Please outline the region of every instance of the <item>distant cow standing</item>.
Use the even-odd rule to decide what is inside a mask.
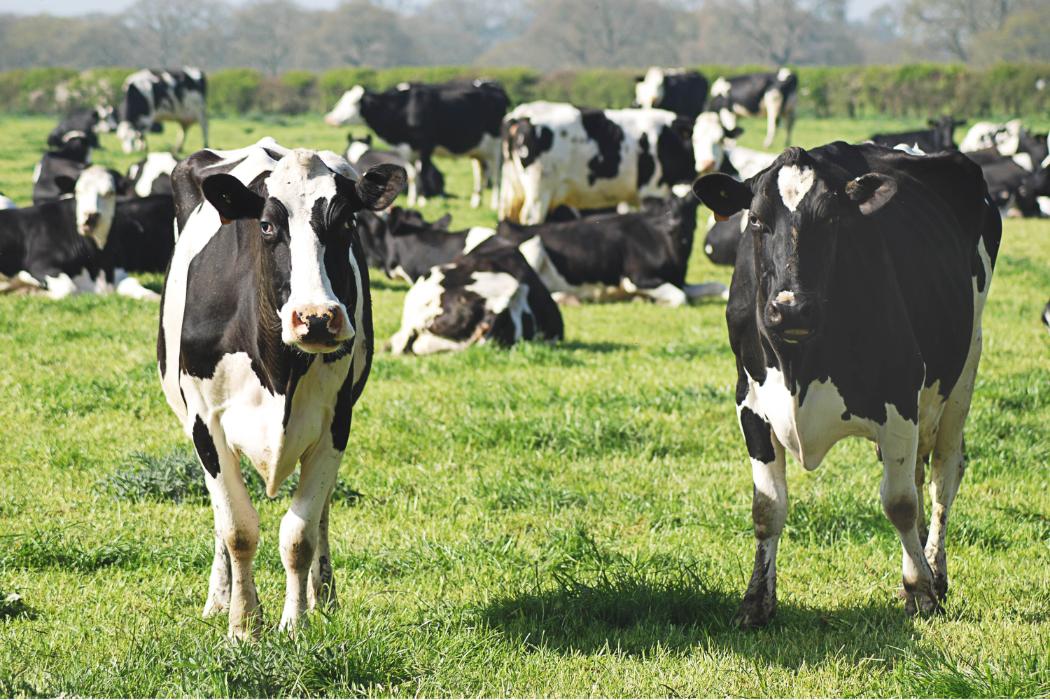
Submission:
[[[920,157],[874,145],[852,146],[839,142],[809,151],[788,149],[769,170],[743,184],[721,174],[699,178],[693,189],[721,217],[748,209],[748,230],[738,252],[726,314],[731,345],[737,361],[736,405],[754,479],[752,510],[757,556],[738,619],[746,627],[766,625],[776,610],[776,553],[787,513],[785,454],[789,452],[807,469],[815,469],[833,445],[849,435],[875,440],[884,470],[880,494],[884,512],[897,530],[903,549],[903,586],[908,614],[938,611],[948,585],[944,545],[948,515],[964,471],[963,428],[970,406],[982,344],[981,318],[1001,237],[1001,220],[990,201],[979,168],[958,151]],[[928,534],[919,487],[923,482],[924,463],[932,453],[931,516]]]
[[[667,198],[675,184],[691,182],[698,168],[715,167],[723,134],[716,115],[702,114],[695,123],[665,110],[639,109],[609,110],[581,109],[565,103],[536,102],[519,105],[504,120],[504,161],[500,192],[499,219],[529,224],[543,223],[549,211],[561,204],[583,209],[617,206],[621,202],[637,205],[646,197]],[[713,118],[714,133],[700,136],[698,129],[709,122],[705,117]]]
[[[242,639],[261,629],[261,610],[251,569],[259,540],[259,517],[244,486],[239,460],[246,457],[262,477],[271,498],[301,462],[300,480],[280,528],[280,556],[286,572],[286,592],[280,628],[292,629],[300,623],[307,609],[336,603],[328,536],[329,503],[349,434],[352,412],[368,378],[374,346],[368,273],[355,231],[354,214],[362,209],[379,210],[388,206],[404,185],[404,171],[392,165],[379,165],[355,180],[348,163],[335,153],[285,149],[269,139],[239,151],[199,151],[180,163],[172,176],[180,234],[165,282],[157,347],[159,371],[166,399],[194,445],[214,507],[215,545],[205,616],[229,610],[229,635]]]
[[[776,128],[783,118],[785,126],[785,143],[789,146],[795,117],[798,83],[797,75],[787,68],[781,68],[777,72],[744,74],[730,78],[718,77],[711,86],[711,97],[707,106],[708,110],[750,117],[757,116],[764,113],[767,117],[767,131],[763,146],[769,148],[773,143]],[[735,123],[725,119],[727,126],[733,127]]]
[[[194,123],[199,124],[202,131],[204,147],[208,146],[208,125],[206,107],[206,78],[198,68],[185,67],[178,70],[141,70],[128,76],[123,85],[123,100],[120,106],[117,133],[125,153],[144,150],[147,146],[145,134],[164,121],[176,122],[181,128],[174,147],[174,152],[180,152],[185,142],[187,128]]]
[[[505,348],[523,340],[544,339],[550,341],[560,340],[565,333],[561,313],[544,284],[515,247],[490,239],[467,254],[445,265],[435,268],[411,287],[405,298],[401,327],[390,340],[392,353],[421,355],[462,350],[474,344],[495,344]]]
[[[510,103],[505,91],[497,84],[481,80],[471,83],[455,82],[444,84],[404,84],[381,93],[372,92],[359,85],[346,92],[324,119],[329,125],[365,124],[409,161],[420,160],[419,171],[426,170],[434,154],[471,158],[474,170],[474,187],[471,199],[471,207],[480,206],[483,187],[487,181],[493,183],[499,172],[500,144],[500,123]]]
[[[635,92],[635,107],[663,109],[694,120],[704,109],[708,94],[709,82],[700,72],[681,69],[670,69],[651,67],[644,76],[636,79]]]

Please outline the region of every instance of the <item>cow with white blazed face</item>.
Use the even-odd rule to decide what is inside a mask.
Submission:
[[[785,455],[789,452],[808,469],[815,469],[835,442],[850,435],[875,440],[884,469],[880,493],[885,513],[898,532],[903,549],[903,588],[909,614],[936,612],[947,590],[945,527],[964,470],[963,433],[982,347],[981,318],[1001,235],[1001,221],[988,196],[979,168],[959,153],[918,156],[873,145],[852,146],[839,142],[811,150],[789,149],[767,170],[743,184],[721,174],[700,178],[693,189],[721,217],[748,209],[748,227],[738,251],[727,309],[730,342],[737,360],[736,408],[754,473],[753,515],[757,547],[753,574],[739,613],[743,626],[766,625],[776,609],[776,553],[787,512]],[[931,522],[928,532],[917,487],[922,485],[925,462],[932,453]]]
[[[368,377],[373,347],[370,294],[364,256],[355,232],[355,212],[386,208],[404,185],[404,170],[390,165],[377,166],[357,179],[346,161],[335,153],[285,149],[270,140],[239,151],[200,151],[180,163],[173,175],[179,236],[165,283],[158,346],[159,369],[166,398],[196,448],[215,514],[215,551],[205,615],[229,610],[229,633],[235,637],[249,636],[261,613],[251,569],[259,538],[259,519],[244,485],[238,457],[245,456],[262,476],[271,497],[301,462],[300,481],[280,528],[280,553],[288,576],[281,628],[295,627],[308,607],[335,603],[328,538],[328,505],[350,429],[351,413]]]
[[[616,206],[622,202],[636,206],[646,197],[669,198],[673,185],[690,182],[698,171],[713,170],[720,160],[723,140],[731,134],[724,130],[716,114],[703,113],[693,122],[665,110],[643,109],[603,110],[581,109],[565,103],[535,102],[521,105],[507,115],[503,128],[504,161],[500,192],[499,218],[526,224],[543,223],[549,211],[562,204],[583,209]]]
[[[723,115],[723,120],[729,128],[736,125],[732,115],[750,117],[766,114],[767,119],[767,131],[763,146],[767,148],[772,145],[777,127],[783,118],[785,125],[785,143],[790,144],[795,115],[798,85],[798,77],[790,69],[782,68],[776,72],[747,74],[728,78],[718,77],[711,87],[711,97],[707,105],[708,110],[718,112]]]
[[[123,85],[123,98],[119,110],[119,121],[116,132],[125,153],[146,150],[146,133],[158,129],[162,120],[175,122],[181,127],[174,148],[175,152],[181,151],[185,141],[187,127],[193,124],[199,124],[203,134],[204,147],[208,146],[208,126],[206,106],[206,78],[200,69],[186,66],[181,69],[163,70],[141,70],[128,76]]]
[[[548,341],[560,340],[565,333],[561,313],[544,284],[515,247],[492,238],[448,264],[434,268],[411,287],[405,298],[401,327],[390,340],[392,353],[422,355],[463,350],[473,345],[494,344],[505,348],[524,340],[544,339]]]
[[[509,105],[509,99],[502,87],[493,82],[477,80],[470,83],[459,81],[442,84],[405,83],[381,93],[370,91],[359,85],[346,92],[324,119],[330,125],[365,124],[409,161],[418,162],[417,169],[421,176],[431,167],[433,154],[471,158],[474,171],[474,187],[471,199],[471,207],[479,207],[484,183],[494,184],[499,171],[499,141],[501,121]]]
[[[707,97],[709,86],[707,79],[700,72],[681,69],[668,69],[657,67],[651,67],[644,76],[636,78],[634,107],[668,110],[686,118],[695,119],[703,110]]]

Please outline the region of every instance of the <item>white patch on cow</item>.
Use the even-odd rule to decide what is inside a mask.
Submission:
[[[792,212],[796,211],[800,203],[813,186],[815,178],[814,171],[809,167],[801,167],[794,165],[789,165],[781,168],[778,174],[778,189],[783,202],[787,209]]]
[[[349,90],[345,92],[333,108],[324,118],[325,123],[331,126],[342,126],[350,124],[360,124],[364,121],[360,109],[362,99],[365,93],[365,88],[360,85],[355,85]]]
[[[133,175],[130,168],[128,174],[129,179],[136,180],[134,190],[136,195],[140,197],[146,197],[150,195],[154,182],[162,175],[170,176],[178,162],[172,154],[167,152],[149,154],[140,169],[137,164],[133,165],[137,172]]]
[[[42,167],[41,162],[38,161],[35,165],[33,171],[32,180],[34,184],[38,182],[40,178]]]
[[[699,115],[695,121],[692,133],[692,144],[696,169],[699,174],[711,172],[721,166],[725,153],[724,143],[726,138],[722,120],[719,115],[711,112],[704,112]]]
[[[793,73],[787,68],[780,68],[778,72],[776,77],[779,82],[783,82],[787,80]]]
[[[748,179],[769,167],[777,158],[779,154],[763,152],[735,145],[725,147],[725,156],[737,171],[742,179]]]
[[[740,232],[743,233],[747,230],[747,228],[749,221],[749,209],[745,209],[741,211],[740,224]]]
[[[0,210],[17,209],[17,204],[13,200],[8,197],[4,195],[0,194]]]
[[[161,297],[157,293],[142,286],[140,282],[134,277],[125,276],[116,283],[115,290],[118,295],[127,297],[138,300],[151,301],[159,301]]]
[[[190,78],[195,81],[200,81],[202,77],[202,72],[197,68],[189,66],[183,66],[182,70]]]
[[[346,160],[350,162],[351,164],[356,163],[367,153],[371,150],[371,145],[363,141],[352,141],[348,146],[345,155]]]
[[[712,254],[714,250],[712,245],[708,243],[709,244],[706,244],[704,249],[706,254],[710,255]]]
[[[399,355],[410,351],[416,354],[461,349],[466,344],[457,344],[434,335],[428,330],[431,323],[442,313],[441,296],[445,290],[443,285],[444,274],[441,268],[433,268],[429,274],[417,280],[407,292],[403,306],[401,327],[390,340],[390,347],[392,354]],[[443,343],[451,343],[447,348]]]
[[[8,277],[0,272],[0,293],[34,292],[42,289],[42,284],[27,271],[22,270],[12,277]]]
[[[466,234],[463,254],[468,253],[483,242],[496,234],[496,230],[486,227],[472,227]]]
[[[793,292],[788,290],[783,290],[778,293],[774,299],[775,303],[786,305],[795,305],[795,296]]]
[[[672,194],[679,199],[690,196],[692,191],[690,183],[679,183],[672,186],[671,189]]]
[[[100,249],[106,244],[115,212],[116,200],[116,186],[112,174],[102,166],[91,166],[83,171],[77,179],[74,190],[77,232],[82,236],[93,238]]]
[[[664,94],[664,71],[658,67],[650,67],[647,72],[642,81],[636,83],[635,88],[636,96],[635,101],[638,106],[642,108],[654,108],[657,102],[662,101]]]
[[[711,86],[710,93],[713,96],[728,96],[731,86],[728,80],[723,77],[718,77]]]
[[[892,147],[896,150],[898,150],[914,156],[924,156],[927,154],[916,144],[912,144],[900,143]]]
[[[1034,172],[1034,165],[1033,160],[1030,154],[1025,152],[1021,152],[1010,156],[1014,163],[1020,167],[1030,172]]]
[[[510,274],[499,272],[474,272],[471,276],[473,282],[465,287],[466,290],[476,293],[484,299],[486,310],[494,314],[498,314],[508,308],[514,299],[515,295],[519,294],[523,286]]]
[[[302,308],[336,309],[344,333],[336,336],[340,340],[348,339],[354,330],[351,325],[345,308],[333,292],[324,263],[324,246],[310,224],[314,203],[322,197],[330,201],[337,195],[334,174],[315,152],[302,149],[298,149],[280,160],[266,181],[269,196],[281,202],[288,214],[290,266],[291,265],[289,298],[279,311],[282,324],[282,341],[292,345],[298,341],[292,318],[295,311]]]
[[[56,276],[45,276],[45,281],[48,297],[54,300],[59,300],[78,293],[78,284],[70,276],[65,273],[61,273]]]

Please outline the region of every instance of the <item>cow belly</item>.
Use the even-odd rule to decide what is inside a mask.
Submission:
[[[804,400],[800,405],[797,397],[788,390],[782,373],[774,368],[767,368],[766,379],[761,385],[749,376],[749,389],[745,404],[768,421],[778,441],[808,470],[816,469],[833,445],[845,437],[859,436],[875,440],[877,424],[873,421],[856,417],[847,412],[843,398],[835,385],[828,380],[811,382],[806,391]]]

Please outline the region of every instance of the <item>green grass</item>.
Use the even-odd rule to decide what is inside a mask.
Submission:
[[[818,472],[789,466],[791,506],[779,563],[780,610],[770,629],[741,634],[731,620],[751,570],[750,472],[732,407],[734,372],[719,302],[672,310],[639,303],[563,309],[568,337],[560,346],[523,345],[506,352],[487,348],[421,359],[379,356],[355,418],[332,519],[334,562],[342,608],[292,640],[270,629],[254,646],[227,643],[224,620],[200,620],[211,557],[212,514],[185,454],[189,444],[163,400],[155,367],[156,305],[118,298],[0,299],[0,602],[0,635],[0,695],[152,696],[157,695],[550,695],[693,696],[746,695],[1046,696],[1050,691],[1050,338],[1037,320],[1050,290],[1050,222],[1009,220],[985,318],[986,350],[967,433],[970,462],[948,532],[952,586],[944,617],[909,621],[896,594],[900,578],[900,545],[878,502],[879,470],[871,444],[852,440],[836,447]],[[51,121],[3,117],[0,126],[0,189],[26,203],[33,166]],[[231,148],[270,133],[284,144],[339,148],[345,134],[311,117],[280,121],[215,120],[213,145]],[[284,575],[276,548],[278,524],[289,499],[257,499],[263,526],[256,576],[269,625],[279,617]],[[452,210],[455,227],[494,222],[490,210],[468,210],[469,166],[442,161],[456,199],[429,205],[429,218]],[[797,136],[803,146],[907,125],[898,122],[799,121]],[[373,290],[377,335],[385,340],[398,326],[405,286],[377,278]],[[690,264],[690,281],[728,280],[728,270],[712,267],[698,250]],[[97,161],[126,166],[112,136]],[[750,123],[749,146],[761,138],[759,123]]]

